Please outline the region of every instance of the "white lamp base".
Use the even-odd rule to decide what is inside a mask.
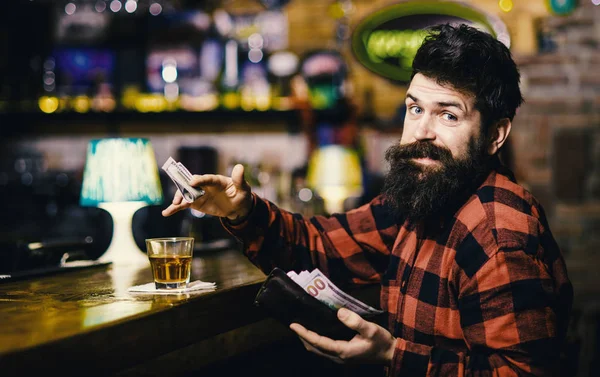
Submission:
[[[107,250],[98,260],[102,262],[111,262],[115,265],[134,265],[149,264],[148,257],[140,249],[134,241],[132,227],[132,218],[136,211],[146,205],[144,202],[106,202],[98,205],[98,207],[103,209],[111,214],[113,221],[113,234],[111,242]]]

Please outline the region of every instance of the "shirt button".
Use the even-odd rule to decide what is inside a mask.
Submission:
[[[404,289],[406,287],[407,281],[403,281],[401,285],[401,288]]]

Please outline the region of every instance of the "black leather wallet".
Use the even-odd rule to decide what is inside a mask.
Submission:
[[[254,304],[264,309],[268,315],[288,326],[292,323],[298,323],[312,331],[335,340],[349,340],[356,335],[355,331],[342,324],[337,317],[337,310],[330,307],[309,294],[295,282],[281,269],[275,268],[269,275],[256,296]]]

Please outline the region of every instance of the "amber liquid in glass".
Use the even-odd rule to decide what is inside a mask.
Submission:
[[[189,282],[191,271],[192,256],[159,255],[151,255],[149,258],[155,283],[157,289],[162,289],[185,288]]]

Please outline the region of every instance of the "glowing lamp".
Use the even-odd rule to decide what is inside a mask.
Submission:
[[[328,145],[320,148],[314,152],[310,159],[307,172],[307,183],[323,198],[326,210],[329,214],[342,212],[344,209],[344,201],[349,198],[359,196],[363,193],[362,171],[360,159],[356,150],[337,145]]]
[[[80,199],[80,205],[100,207],[110,213],[113,220],[113,233],[110,245],[107,250],[98,260],[105,262],[111,261],[114,264],[134,264],[149,263],[147,257],[138,247],[133,237],[132,226],[132,219],[135,212],[144,206],[161,204],[163,199],[156,160],[151,144],[147,139],[137,138],[109,138],[91,140],[88,145],[87,153]]]

